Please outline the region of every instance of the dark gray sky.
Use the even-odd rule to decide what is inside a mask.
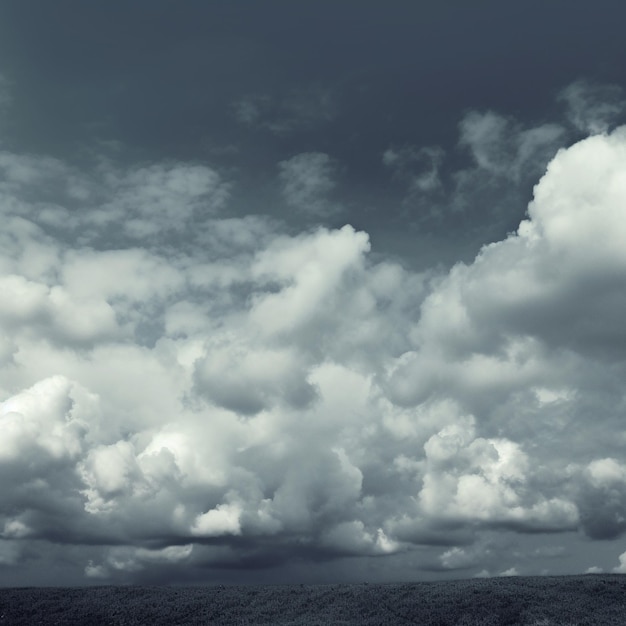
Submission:
[[[621,1],[316,1],[110,2],[6,0],[0,11],[0,585],[47,584],[385,580],[626,570],[625,298],[626,110],[623,26],[626,13]]]

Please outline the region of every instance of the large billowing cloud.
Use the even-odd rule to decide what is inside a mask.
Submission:
[[[174,579],[186,572],[354,557],[402,558],[427,548],[435,554],[428,568],[490,570],[507,547],[489,539],[495,532],[527,534],[582,532],[592,539],[616,539],[626,530],[625,396],[626,342],[623,319],[626,308],[626,128],[608,134],[598,134],[557,153],[536,186],[527,217],[507,239],[484,247],[472,263],[458,264],[446,273],[413,273],[394,262],[371,259],[369,235],[348,226],[289,234],[264,216],[228,217],[222,214],[231,184],[209,167],[181,163],[151,164],[123,172],[107,163],[86,174],[52,159],[2,153],[0,280],[0,482],[0,566],[10,573],[45,559],[63,545],[66,561],[89,580]],[[465,118],[462,138],[482,168],[499,168],[504,145],[521,172],[529,155],[552,141],[558,131],[550,127],[506,142],[507,121],[489,115]],[[332,188],[326,155],[309,152],[282,163],[283,180],[289,201],[318,212],[316,201]],[[424,153],[432,160],[427,186],[436,186],[438,153]],[[413,156],[405,150],[386,154],[391,167]]]

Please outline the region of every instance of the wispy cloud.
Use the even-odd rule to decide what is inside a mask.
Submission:
[[[301,131],[306,131],[332,121],[338,114],[337,98],[330,89],[315,85],[304,85],[279,93],[265,93],[249,94],[238,100],[233,105],[236,118],[242,124],[251,128],[269,131],[278,135],[283,135]]]
[[[390,147],[383,154],[383,163],[397,182],[404,187],[402,203],[404,210],[404,220],[418,232],[476,237],[483,241],[513,228],[523,213],[528,199],[528,191],[545,170],[547,164],[560,148],[567,144],[569,134],[566,127],[558,123],[544,123],[536,125],[524,125],[512,117],[506,117],[492,111],[468,111],[458,124],[458,142],[454,149],[447,152],[440,146],[414,146]]]
[[[383,164],[391,169],[397,178],[408,183],[409,192],[429,192],[440,188],[442,184],[439,175],[439,170],[445,155],[444,149],[437,146],[417,149],[411,146],[404,146],[400,148],[389,148],[383,154]]]
[[[304,215],[321,217],[338,211],[338,206],[331,201],[329,196],[336,186],[335,177],[336,165],[328,154],[316,152],[308,152],[295,155],[289,159],[279,162],[278,166],[282,195],[289,206]]]
[[[623,121],[626,111],[626,101],[622,88],[617,85],[600,84],[581,79],[571,84],[559,93],[559,98],[565,105],[568,119],[575,128],[582,133],[589,134],[595,134],[605,132],[619,121]]]

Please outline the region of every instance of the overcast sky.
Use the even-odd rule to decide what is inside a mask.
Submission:
[[[380,581],[626,571],[626,125],[626,77],[623,0],[475,0],[162,1],[6,0],[0,3],[0,585]]]

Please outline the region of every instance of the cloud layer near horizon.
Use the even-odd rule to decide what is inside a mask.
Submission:
[[[557,153],[535,188],[527,219],[505,240],[485,246],[471,264],[457,264],[448,272],[413,272],[392,261],[371,260],[369,236],[349,226],[288,234],[266,216],[226,217],[220,212],[230,196],[230,184],[211,167],[167,162],[124,171],[104,162],[87,175],[57,160],[0,153],[2,232],[0,236],[0,468],[0,563],[8,568],[45,558],[50,545],[72,546],[68,557],[89,579],[138,580],[152,570],[174,579],[179,568],[267,567],[298,559],[388,555],[440,545],[442,569],[484,567],[478,546],[484,534],[500,528],[522,533],[582,531],[591,539],[613,539],[626,531],[625,395],[626,339],[622,316],[626,306],[626,127],[588,138]],[[323,194],[332,188],[326,155],[308,154],[281,164],[285,192],[296,205],[318,190],[290,188],[290,171],[315,165]]]

